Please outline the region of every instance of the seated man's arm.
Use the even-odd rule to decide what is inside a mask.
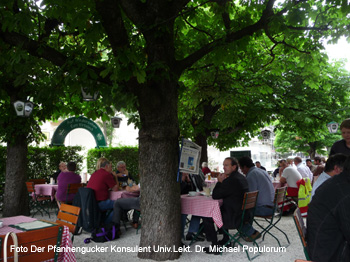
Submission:
[[[126,186],[126,191],[129,192],[139,192],[140,191],[140,187],[137,185],[133,185],[132,187],[128,186]]]
[[[280,183],[283,184],[287,183],[287,182],[286,178],[282,176],[280,179]]]

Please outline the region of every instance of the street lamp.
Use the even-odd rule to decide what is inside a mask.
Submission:
[[[213,131],[212,130],[211,135],[213,139],[217,139],[219,135],[219,131]]]
[[[261,133],[262,138],[265,140],[269,139],[271,135],[271,131],[266,129],[264,130],[262,130]]]
[[[113,117],[111,119],[112,126],[115,128],[119,128],[120,127],[120,123],[122,120],[123,119],[117,116]]]
[[[329,123],[328,122],[327,127],[330,133],[336,133],[338,129],[339,124],[333,121]]]
[[[13,103],[17,116],[25,117],[29,117],[33,111],[34,105],[32,102],[28,101],[24,102],[19,100]]]
[[[92,96],[89,92],[88,94],[88,88],[86,87],[81,87],[81,90],[84,102],[85,101],[93,101],[97,100],[97,98],[99,94],[98,90],[97,92],[95,92]]]

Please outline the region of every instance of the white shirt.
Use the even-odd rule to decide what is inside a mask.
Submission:
[[[308,177],[312,183],[313,178],[313,174],[309,168],[309,167],[306,166],[301,163],[300,162],[297,166],[297,169],[303,178],[307,178]]]
[[[316,181],[313,185],[311,197],[311,198],[310,202],[311,201],[313,196],[314,196],[316,189],[327,180],[330,178],[331,178],[331,176],[324,172],[322,172]]]
[[[282,177],[284,177],[287,181],[288,187],[297,188],[298,188],[297,184],[296,184],[298,180],[302,179],[302,177],[300,173],[292,166],[288,166],[283,170]]]

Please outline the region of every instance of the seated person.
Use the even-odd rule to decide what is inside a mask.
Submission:
[[[201,169],[205,177],[208,173],[211,173],[211,171],[208,166],[208,163],[207,162],[203,162],[202,165],[202,169]]]
[[[132,176],[126,168],[126,163],[123,161],[119,161],[117,164],[117,170],[114,174],[114,176],[116,176],[119,183],[127,183],[128,181],[128,179],[134,180]]]
[[[113,209],[114,209],[113,223],[115,223],[117,228],[119,228],[122,215],[126,212],[133,209],[136,210],[140,210],[140,195],[139,197],[127,198],[120,198],[115,201]],[[138,213],[134,211],[132,224],[135,229],[138,228],[139,213]],[[136,192],[140,191],[140,183],[139,185],[127,186],[126,187],[126,191],[129,192]]]
[[[240,225],[242,213],[241,209],[245,192],[249,191],[247,180],[245,176],[238,172],[238,160],[232,157],[228,157],[223,161],[224,169],[224,174],[220,174],[217,182],[212,194],[212,199],[223,199],[223,203],[221,207],[220,206],[223,222],[223,228],[228,229],[236,228]],[[209,218],[203,217],[204,229],[207,238],[211,243],[212,246],[225,244],[230,238],[225,234],[222,240],[218,241],[217,236],[217,232],[215,231],[213,219]],[[209,254],[219,254],[218,252],[212,251],[208,246],[203,250]]]
[[[75,194],[71,194],[67,196],[67,188],[68,184],[79,183],[81,183],[81,177],[77,174],[75,173],[76,169],[76,163],[74,162],[69,162],[67,165],[67,171],[64,171],[60,173],[57,179],[58,183],[58,188],[56,194],[56,200],[58,201],[58,205],[60,206],[60,202],[66,202],[66,199],[68,202],[72,202]]]
[[[282,175],[280,178],[280,182],[283,186],[286,182],[288,185],[287,192],[287,196],[290,197],[295,198],[296,202],[298,197],[298,193],[299,187],[298,189],[297,183],[302,177],[298,170],[296,169],[288,163],[286,163],[286,166],[282,173]]]
[[[101,211],[113,210],[109,214],[105,220],[105,224],[112,222],[114,201],[109,199],[109,190],[118,191],[119,185],[115,181],[112,174],[112,164],[105,158],[100,159],[100,168],[92,174],[90,179],[86,187],[93,189],[95,193],[95,197],[98,202],[98,205]]]
[[[346,155],[341,153],[337,153],[330,156],[327,161],[324,170],[316,181],[313,186],[312,191],[311,198],[315,195],[316,190],[327,180],[332,177],[339,174],[343,171],[344,163],[347,157]]]
[[[189,228],[185,238],[187,240],[193,240],[194,235],[199,231],[200,225],[200,218],[202,217],[192,215],[190,222]],[[189,191],[196,191],[196,188],[193,184],[191,179],[190,178],[188,173],[182,173],[182,177],[180,185],[181,185],[181,194],[188,194]],[[186,214],[182,214],[181,217],[182,234],[181,235],[184,239],[184,233],[186,222],[186,221],[188,215]],[[195,238],[200,241],[204,241],[204,237],[199,235]]]
[[[307,228],[307,247],[310,260],[319,262],[328,261],[350,261],[350,228],[349,224],[350,212],[350,158],[348,157],[345,162],[343,172],[338,175],[336,175],[324,182],[317,190],[308,207]]]
[[[256,204],[255,215],[258,216],[269,216],[273,214],[273,206],[275,191],[271,180],[269,176],[266,171],[262,169],[255,166],[251,158],[247,156],[239,158],[239,165],[241,170],[246,176],[250,192],[255,191],[259,191],[259,192]],[[261,234],[252,227],[246,226],[246,233],[248,237],[244,238],[246,241],[251,242],[251,238],[256,239],[261,237]]]
[[[59,165],[59,169],[53,174],[53,178],[55,182],[56,185],[57,183],[57,179],[60,173],[66,171],[67,171],[67,164],[64,162],[60,162]]]

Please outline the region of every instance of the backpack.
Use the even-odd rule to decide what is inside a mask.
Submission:
[[[119,228],[118,228],[113,224],[112,223],[105,226],[103,226],[93,230],[90,238],[85,239],[84,242],[86,244],[91,242],[91,240],[95,242],[104,242],[111,241],[115,239],[119,238]]]

